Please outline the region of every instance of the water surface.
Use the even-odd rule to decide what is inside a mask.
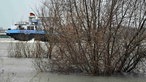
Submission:
[[[32,63],[34,59],[32,58],[12,58],[8,57],[8,52],[10,48],[10,44],[12,43],[16,43],[17,41],[12,40],[14,39],[0,39],[0,82],[146,82],[146,78],[143,76],[135,76],[131,75],[127,76],[113,76],[109,77],[97,76],[77,75],[78,74],[66,74],[50,73],[45,73],[36,71],[34,66],[33,63]]]

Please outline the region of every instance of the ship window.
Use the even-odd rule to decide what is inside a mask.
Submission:
[[[20,24],[18,27],[19,30],[24,30],[24,26],[23,28]]]
[[[28,25],[27,30],[34,30],[34,26],[29,26]]]

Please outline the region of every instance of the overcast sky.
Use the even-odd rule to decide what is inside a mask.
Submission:
[[[36,6],[37,7],[41,4],[39,3],[43,0],[0,0],[0,27],[7,28],[13,24],[14,24],[19,21],[22,20],[27,20],[30,12],[33,12],[33,8],[34,10]]]

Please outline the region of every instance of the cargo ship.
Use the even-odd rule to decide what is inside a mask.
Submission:
[[[15,26],[15,28],[8,28],[8,30],[6,30],[6,35],[11,36],[9,37],[16,39],[14,40],[24,41],[28,41],[33,39],[43,41],[47,41],[46,34],[47,33],[43,28],[41,22],[41,21],[37,16],[36,17],[34,13],[30,13],[29,16],[29,20],[27,21],[21,21],[17,23],[13,26]]]

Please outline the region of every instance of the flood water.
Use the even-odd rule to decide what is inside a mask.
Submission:
[[[146,80],[145,76],[132,76],[134,75],[128,76],[112,76],[108,77],[96,76],[92,76],[82,75],[72,74],[64,75],[66,74],[49,73],[45,73],[36,71],[34,67],[33,62],[34,59],[28,58],[12,58],[8,57],[8,52],[9,46],[11,42],[16,43],[16,41],[9,39],[0,39],[0,82],[146,82]]]

